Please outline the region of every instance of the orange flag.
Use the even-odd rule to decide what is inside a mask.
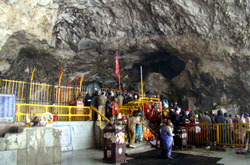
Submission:
[[[116,51],[115,62],[115,72],[118,76],[119,87],[119,91],[121,91],[120,81],[120,77],[119,66],[118,53],[118,51]]]

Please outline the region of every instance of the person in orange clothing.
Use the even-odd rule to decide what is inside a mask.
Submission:
[[[154,140],[153,139],[153,137],[151,131],[147,128],[145,128],[144,131],[143,136],[146,141]]]
[[[119,115],[119,111],[118,100],[117,98],[114,98],[114,101],[113,99],[112,103],[110,107],[112,111],[112,115],[113,119],[117,119],[118,115]]]

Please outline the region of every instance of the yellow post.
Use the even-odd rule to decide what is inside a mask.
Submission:
[[[143,115],[142,122],[143,124],[142,131],[144,135],[144,117]]]
[[[58,106],[60,102],[60,86],[63,73],[64,72],[61,72],[59,80],[59,84],[58,95]]]
[[[102,129],[102,117],[100,117],[100,129]]]
[[[62,78],[63,72],[61,72],[59,80],[59,84],[58,89],[59,87],[58,92],[58,104],[57,105],[61,104],[60,103],[60,87]],[[57,110],[57,116],[58,114],[58,108]]]
[[[29,97],[30,99],[28,100],[31,100],[31,95],[32,87],[32,83],[35,70],[35,68],[33,68],[33,69],[30,82],[30,90]]]
[[[217,132],[216,130],[217,134],[216,132],[217,142],[217,146],[219,143],[219,136],[220,132],[219,128],[219,124],[216,124],[216,128]]]
[[[111,121],[107,118],[94,107],[92,106],[90,106],[90,110],[93,110],[98,114],[104,119],[108,122],[109,122]]]
[[[142,70],[142,66],[140,66],[141,78],[141,97],[143,97],[143,81]]]
[[[20,122],[20,105],[17,105],[17,112],[16,113],[17,117],[17,121]]]
[[[69,107],[69,121],[71,121],[71,107]]]
[[[84,75],[82,75],[80,82],[80,93],[82,90],[82,83],[84,79]]]

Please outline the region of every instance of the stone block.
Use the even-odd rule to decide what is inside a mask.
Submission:
[[[27,143],[27,148],[30,148],[32,145],[33,148],[37,148],[37,140],[35,138],[35,131],[32,129],[26,129]]]
[[[44,165],[53,164],[53,151],[54,153],[53,147],[39,147],[37,151],[37,157],[36,155],[37,161],[37,165]]]
[[[5,124],[1,124],[0,127],[0,136],[4,136],[4,135],[7,131],[6,125]]]
[[[61,161],[61,147],[59,146],[54,146],[53,149],[53,163],[60,163]]]
[[[33,127],[35,128],[30,128],[26,130],[27,134],[27,148],[33,148],[35,149],[40,147],[45,146],[44,131],[45,133],[44,129],[46,128],[42,127]]]
[[[6,141],[6,145],[7,145],[6,149],[9,150],[22,149],[26,148],[26,131],[24,131],[20,133],[8,133],[5,135]]]
[[[45,146],[45,137],[44,139],[45,131],[46,127],[37,127],[39,128],[35,130],[35,136],[37,141],[37,145],[39,145],[36,147],[41,147]]]
[[[53,132],[53,128],[49,128],[45,129],[45,135],[44,133],[45,142],[45,146],[48,147],[53,147],[54,145],[54,139]]]
[[[9,151],[0,151],[0,164],[3,165],[16,165],[17,161],[17,152],[16,150],[13,150]]]
[[[26,151],[26,165],[33,165],[37,164],[37,157],[36,159],[37,155],[37,149],[31,148],[27,148]]]
[[[54,129],[53,132],[54,140],[53,145],[55,146],[59,146],[60,148],[61,144],[61,130],[59,129]]]
[[[26,165],[27,154],[26,149],[21,149],[17,150],[17,165]]]
[[[0,151],[2,151],[6,150],[7,145],[6,144],[6,138],[0,138]]]

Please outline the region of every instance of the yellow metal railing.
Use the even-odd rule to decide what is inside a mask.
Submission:
[[[119,91],[120,90],[116,89],[104,87],[104,88],[101,89],[104,91],[106,91],[111,90],[115,92]]]
[[[80,91],[80,87],[65,86],[55,85],[54,86],[50,84],[33,82],[18,81],[14,80],[2,79],[0,81],[0,93],[15,94],[16,94],[16,101],[19,102],[23,103],[25,102],[33,104],[50,104],[53,100],[53,103],[57,103],[57,105],[59,101],[59,105],[66,105],[71,101],[74,99],[74,91],[75,93],[75,97],[77,97],[78,96]]]
[[[108,122],[109,122],[111,121],[107,118],[95,108],[92,106],[89,107],[93,110],[104,119]]]
[[[25,117],[26,115],[33,116],[42,116],[43,113],[48,112],[52,113],[52,114],[57,116],[57,121],[80,121],[87,120],[87,118],[90,120],[92,120],[92,109],[91,111],[90,107],[86,106],[78,107],[80,106],[67,106],[49,105],[29,104],[23,104],[17,103],[16,106],[16,121],[19,122],[23,122],[25,121]]]
[[[107,118],[99,111],[94,107],[92,106],[89,107],[97,113],[97,114],[101,116],[101,119],[102,117],[105,121],[109,122],[111,121]],[[101,120],[99,120],[99,125],[101,130]]]
[[[245,146],[246,144],[246,137],[250,137],[250,125],[248,124],[239,124],[241,123],[233,124],[219,124],[202,123],[198,124],[191,124],[186,126],[187,140],[189,144],[200,145],[214,145],[235,146]]]
[[[132,111],[140,110],[139,109],[139,107],[141,107],[145,104],[143,103],[148,103],[150,104],[155,103],[159,104],[160,107],[159,108],[163,105],[162,104],[159,98],[154,98],[142,97],[137,100],[131,101],[124,105],[120,107],[120,113],[121,113],[125,116],[130,116],[132,115]]]

